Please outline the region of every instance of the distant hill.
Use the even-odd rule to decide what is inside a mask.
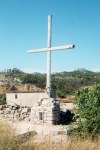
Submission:
[[[52,73],[52,84],[56,87],[57,91],[57,96],[60,97],[67,97],[67,95],[72,94],[74,94],[75,91],[81,87],[87,86],[91,86],[95,83],[100,84],[100,72],[94,72],[87,70],[83,68],[79,69],[78,69],[71,72],[63,71],[65,72]],[[19,90],[27,90],[40,89],[44,89],[46,86],[46,74],[36,73],[26,73],[20,70],[20,69],[15,68],[13,69],[7,69],[3,71],[0,72],[0,90],[2,90],[2,89],[6,91],[11,85],[16,85]]]
[[[35,84],[31,84],[27,83],[27,81],[23,83],[24,78],[27,76],[27,73],[25,73],[22,71],[16,68],[12,69],[13,70],[9,69],[4,70],[6,71],[1,71],[0,74],[0,89],[6,92],[6,90],[8,90],[10,86],[15,85],[16,85],[17,89],[20,90],[24,90],[22,91],[28,90],[32,90],[41,89],[37,87],[36,88]]]

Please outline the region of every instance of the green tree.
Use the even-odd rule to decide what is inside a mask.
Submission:
[[[77,113],[79,114],[80,118],[79,125],[78,123],[79,127],[78,129],[80,133],[85,135],[90,134],[94,136],[94,135],[99,134],[100,134],[100,84],[98,85],[94,85],[93,87],[89,88],[82,89],[77,92],[76,95],[76,103],[78,107]]]
[[[46,80],[45,76],[44,76],[41,74],[37,74],[39,73],[35,74],[25,74],[27,75],[23,76],[22,81],[23,84],[27,83],[28,84],[33,84],[38,87],[41,88],[45,88],[46,84]]]

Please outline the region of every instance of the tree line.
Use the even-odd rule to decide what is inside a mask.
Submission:
[[[57,93],[57,97],[59,97],[64,98],[68,96],[66,95],[73,95],[75,92],[76,91],[82,87],[87,86],[91,86],[95,83],[99,84],[100,82],[100,72],[95,72],[89,71],[85,69],[80,69],[70,72],[66,72],[52,73],[51,77],[51,81],[52,85],[56,87]],[[46,85],[46,74],[36,73],[25,73],[19,69],[15,68],[13,69],[8,69],[2,73],[6,74],[4,75],[9,79],[9,83],[11,81],[13,83],[17,84],[17,82],[20,82],[23,86],[23,84],[34,85],[37,87],[42,88],[40,89],[45,89]]]

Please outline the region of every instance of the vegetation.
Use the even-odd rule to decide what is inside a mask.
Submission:
[[[95,83],[100,83],[100,72],[95,72],[89,71],[85,69],[79,69],[72,72],[66,72],[54,73],[53,72],[51,82],[52,80],[52,85],[54,85],[56,87],[57,91],[57,97],[59,97],[64,98],[68,96],[66,95],[73,95],[76,91],[77,90],[82,87],[87,86],[91,86]],[[46,86],[46,74],[36,73],[31,74],[27,73],[25,73],[22,71],[16,68],[12,69],[8,69],[1,72],[0,71],[0,75],[6,76],[5,77],[5,79],[2,79],[0,78],[3,83],[4,83],[5,87],[5,89],[8,89],[11,84],[20,85],[25,86],[23,85],[27,84],[27,89],[30,89],[31,86],[34,85],[39,88],[44,89]]]
[[[16,138],[15,139],[15,135],[11,127],[6,124],[0,123],[0,150],[14,150]]]
[[[78,123],[78,128],[77,130],[80,136],[75,136],[65,137],[65,142],[66,144],[63,143],[62,136],[60,141],[57,143],[51,140],[50,137],[46,137],[44,141],[43,140],[38,142],[39,143],[34,143],[34,140],[35,136],[33,136],[24,140],[15,135],[15,133],[13,129],[7,125],[0,123],[0,150],[38,150],[54,150],[61,150],[59,149],[66,150],[79,150],[81,147],[81,150],[99,150],[100,148],[99,141],[100,143],[100,139],[99,135],[97,139],[93,138],[100,134],[100,116],[99,118],[100,110],[100,73],[96,73],[84,69],[78,70],[71,72],[65,72],[52,74],[52,81],[53,85],[55,85],[57,89],[57,96],[60,97],[67,97],[68,94],[74,94],[74,92],[78,89],[80,89],[76,93],[77,114],[81,117]],[[29,90],[31,85],[35,85],[40,88],[45,88],[46,82],[46,74],[42,74],[38,73],[30,74],[25,73],[18,69],[14,68],[15,69],[10,69],[0,73],[5,77],[4,81],[2,77],[1,81],[5,84],[5,89],[8,89],[11,84],[16,84],[14,85],[21,84],[22,86],[27,83],[27,90]],[[0,95],[0,104],[5,104],[5,96],[1,94]],[[96,83],[99,83],[98,86]],[[94,82],[95,84],[93,87]]]
[[[78,132],[79,130],[80,134],[85,135],[91,135],[93,136],[100,135],[100,84],[98,85],[94,85],[94,86],[90,88],[86,88],[79,90],[76,94],[76,103],[78,107],[78,111],[77,112],[79,115],[81,119],[80,120],[78,126]]]
[[[5,95],[1,94],[0,95],[0,105],[2,105],[6,104],[6,99]]]
[[[67,137],[62,135],[60,139],[54,136],[55,140],[52,140],[52,138],[48,136],[44,137],[44,135],[42,140],[41,141],[41,137],[37,139],[37,142],[34,142],[35,138],[35,135],[34,135],[30,137],[26,138],[22,136],[22,137],[17,136],[12,128],[6,124],[0,123],[0,150],[48,150],[80,150],[78,149],[85,150],[98,150],[100,149],[99,138],[95,140],[92,140],[89,136],[87,139],[83,139],[79,137],[71,137],[67,138]],[[36,136],[37,138],[37,135]]]
[[[26,84],[33,84],[38,87],[43,89],[44,87],[45,89],[46,83],[46,79],[45,75],[39,74],[40,73],[37,73],[33,74],[25,74],[25,76],[21,78],[22,83],[24,84],[28,83]]]

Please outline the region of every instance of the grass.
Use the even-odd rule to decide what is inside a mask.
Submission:
[[[72,142],[72,139],[69,143],[65,144],[58,144],[58,145],[53,142],[48,142],[50,141],[46,140],[43,142],[39,144],[38,142],[38,144],[34,144],[30,143],[21,145],[20,150],[100,150],[100,146],[99,143],[100,141],[92,141],[89,139],[84,140],[80,139],[76,140],[75,138]]]
[[[14,148],[16,139],[15,136],[15,135],[11,127],[6,124],[2,123],[0,123],[0,150],[12,150]]]
[[[78,137],[80,136],[73,136],[68,138],[65,136],[64,140],[62,134],[61,137],[59,141],[58,142],[56,138],[56,142],[50,137],[43,137],[45,138],[41,140],[36,143],[34,134],[30,136],[30,135],[25,138],[16,135],[14,131],[11,127],[6,124],[0,123],[0,150],[100,150],[100,138],[97,138],[93,140],[91,137],[83,138]]]
[[[68,140],[67,138],[66,143],[63,143],[63,141],[58,144],[52,141],[51,143],[49,139],[47,141],[47,138],[44,142],[36,144],[33,144],[34,146],[32,147],[32,142],[30,146],[29,144],[29,148],[27,144],[26,146],[28,147],[24,150],[28,150],[26,149],[31,150],[100,150],[100,143],[99,145],[100,141],[98,140],[91,141],[93,140],[89,138],[88,139],[84,139],[78,138],[78,139],[74,137],[72,138],[70,138],[68,142],[67,140]]]

